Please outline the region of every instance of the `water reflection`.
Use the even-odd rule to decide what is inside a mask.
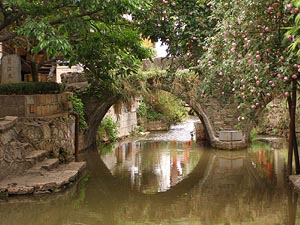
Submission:
[[[180,142],[172,141],[174,142],[142,142],[124,143],[117,147],[115,151],[109,154],[105,154],[101,156],[102,159],[114,176],[122,177],[129,180],[133,190],[137,190],[146,193],[153,193],[166,191],[179,182],[191,172],[199,160],[201,152],[192,148],[192,141]]]
[[[118,146],[114,152],[100,156],[97,151],[89,151],[85,156],[88,162],[89,179],[64,193],[48,196],[29,198],[15,198],[0,202],[0,224],[17,225],[15,224],[75,225],[82,224],[95,225],[103,224],[107,225],[130,224],[169,224],[222,225],[229,224],[272,225],[279,224],[294,225],[299,224],[298,194],[290,190],[285,181],[285,174],[286,150],[274,150],[265,145],[257,144],[244,151],[220,151],[199,146],[191,142],[154,142],[138,141]]]

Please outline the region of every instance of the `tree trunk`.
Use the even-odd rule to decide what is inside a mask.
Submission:
[[[30,62],[31,67],[31,71],[32,79],[33,82],[37,82],[39,81],[38,78],[38,72],[37,63],[36,63],[33,61]]]
[[[292,164],[293,150],[294,150],[296,174],[300,174],[300,169],[299,156],[297,143],[296,132],[295,120],[296,114],[297,93],[297,80],[293,80],[292,83],[292,91],[291,96],[288,96],[287,100],[288,102],[290,119],[289,128],[289,139],[288,158],[288,175],[292,175]]]
[[[292,169],[293,153],[293,146],[292,123],[292,118],[291,113],[292,115],[292,108],[291,110],[292,105],[292,101],[291,96],[288,96],[287,99],[289,111],[290,120],[289,125],[289,137],[288,154],[288,175],[292,175]]]
[[[300,169],[299,156],[297,143],[296,130],[296,113],[297,95],[297,80],[293,80],[292,85],[292,106],[291,111],[292,119],[292,123],[293,137],[292,135],[293,142],[294,154],[295,158],[296,174],[300,174]]]

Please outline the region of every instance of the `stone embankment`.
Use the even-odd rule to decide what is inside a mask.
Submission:
[[[0,196],[31,194],[57,192],[72,183],[84,173],[86,166],[85,162],[72,162],[72,155],[74,152],[72,135],[69,127],[72,123],[67,123],[69,116],[62,116],[55,117],[48,117],[28,119],[11,116],[7,116],[0,119]]]
[[[0,196],[22,195],[29,194],[35,194],[50,193],[59,191],[63,189],[81,177],[85,170],[86,166],[86,162],[71,162],[67,164],[59,164],[59,159],[55,158],[47,158],[47,151],[39,150],[41,151],[32,151],[31,154],[27,155],[26,160],[34,165],[22,174],[18,176],[11,176],[7,178],[0,181]]]

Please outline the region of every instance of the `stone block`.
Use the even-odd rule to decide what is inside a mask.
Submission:
[[[1,83],[14,83],[21,82],[21,60],[19,56],[14,54],[13,55],[9,55],[3,56],[2,61],[2,72]]]
[[[220,141],[230,141],[228,142],[235,141],[241,141],[243,138],[242,132],[237,130],[226,130],[224,131],[220,131],[219,133],[219,137]]]
[[[36,114],[37,116],[41,116],[42,114],[42,106],[36,106]]]
[[[197,142],[206,140],[207,139],[205,129],[202,123],[201,122],[198,122],[194,123],[196,134],[196,140]]]
[[[32,95],[26,95],[25,97],[26,101],[25,99],[26,103],[27,104],[33,105],[35,103],[34,100],[34,96]]]
[[[17,123],[18,119],[18,117],[8,116],[6,116],[3,121],[2,119],[0,122],[0,130],[2,131],[8,129],[12,127]]]

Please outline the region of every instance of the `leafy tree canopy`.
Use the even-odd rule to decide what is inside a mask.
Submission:
[[[198,64],[199,57],[203,54],[203,43],[206,37],[212,35],[215,31],[211,28],[215,26],[215,21],[210,19],[211,10],[210,6],[206,4],[206,1],[192,0],[187,1],[181,0],[152,0],[142,5],[141,11],[137,11],[134,15],[135,20],[138,24],[144,37],[150,39],[155,42],[159,40],[168,45],[168,54],[173,57],[185,58],[180,63],[188,67],[194,66]]]
[[[141,38],[134,24],[123,15],[129,15],[139,9],[141,1],[137,0],[55,0],[51,1],[47,0],[35,0],[31,1],[23,0],[5,0],[0,2],[0,41],[10,41],[13,45],[25,48],[29,54],[36,55],[40,53],[46,53],[48,58],[56,60],[60,58],[64,60],[70,60],[71,63],[82,63],[93,76],[99,78],[107,77],[110,73],[116,75],[129,73],[137,69],[138,62],[137,59],[148,57],[148,51],[141,47]]]

